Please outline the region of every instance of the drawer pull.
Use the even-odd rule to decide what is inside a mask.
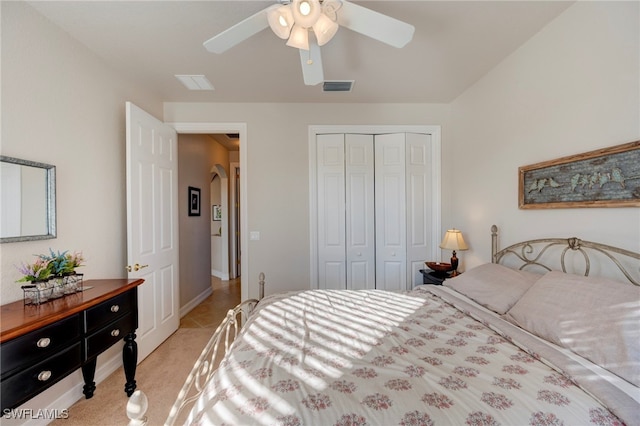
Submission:
[[[47,370],[40,372],[37,377],[39,381],[45,382],[46,381],[50,379],[52,375],[52,372]]]
[[[112,337],[118,337],[120,333],[120,330],[119,329],[115,329],[113,330],[112,330],[110,334],[111,334]]]
[[[110,309],[112,311],[110,312],[117,313],[119,310],[119,305],[112,305]]]
[[[45,348],[48,347],[51,342],[51,339],[49,338],[40,338],[37,342],[37,347],[41,348]]]

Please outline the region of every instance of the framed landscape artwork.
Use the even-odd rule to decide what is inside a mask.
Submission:
[[[521,167],[519,169],[519,209],[529,209],[592,207],[640,207],[640,140],[620,145]]]

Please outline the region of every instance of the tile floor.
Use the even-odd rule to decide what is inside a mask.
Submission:
[[[180,324],[180,328],[210,328],[215,329],[225,317],[228,310],[240,303],[241,297],[240,293],[241,285],[240,278],[232,280],[226,281],[221,280],[215,277],[211,277],[211,284],[213,293],[181,319]]]

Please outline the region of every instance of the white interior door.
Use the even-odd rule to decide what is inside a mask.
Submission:
[[[318,289],[346,289],[346,272],[345,197],[344,134],[328,134],[326,135],[318,135],[317,147],[318,221]]]
[[[139,323],[137,334],[139,363],[179,327],[178,249],[177,136],[176,131],[131,103],[126,103],[126,157],[127,191],[127,260],[132,269],[129,273],[129,278],[142,278],[146,281],[138,288],[138,307]]]
[[[424,269],[426,260],[433,258],[432,247],[433,243],[430,225],[433,220],[432,214],[433,206],[432,188],[433,184],[432,173],[432,156],[431,135],[423,134],[408,133],[405,135],[406,141],[406,182],[407,204],[407,267],[408,281],[412,287],[423,284],[423,276],[419,269]]]
[[[376,289],[375,270],[375,235],[374,192],[374,144],[373,135],[357,134],[346,134],[345,138],[346,220],[346,257],[347,289]]]
[[[405,151],[405,134],[400,134],[375,135],[375,168],[376,262],[376,288],[391,291],[407,289],[406,222],[406,197],[405,182],[406,178]]]

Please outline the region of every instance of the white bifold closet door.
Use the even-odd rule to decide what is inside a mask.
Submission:
[[[318,253],[318,287],[334,289],[369,289],[404,290],[423,282],[419,271],[430,254],[428,247],[430,240],[431,207],[429,193],[431,189],[430,176],[430,135],[401,133],[380,135],[346,134],[317,135]]]

